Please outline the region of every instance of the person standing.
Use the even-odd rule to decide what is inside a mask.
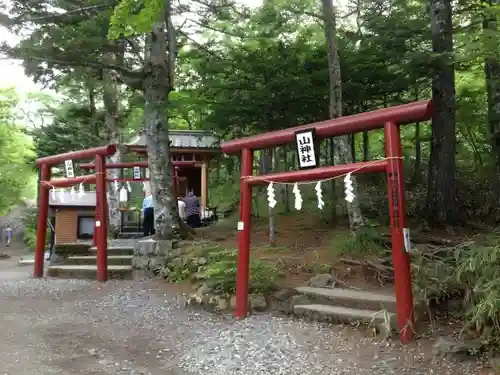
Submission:
[[[186,206],[187,224],[193,228],[197,228],[201,226],[200,209],[200,202],[198,198],[191,190],[184,199]]]
[[[142,204],[143,226],[143,232],[144,236],[149,236],[155,234],[154,223],[154,205],[153,198],[151,192],[147,192]]]
[[[11,227],[9,225],[6,229],[6,246],[9,247],[11,243],[12,239],[12,235],[13,231]]]
[[[187,217],[186,212],[186,206],[185,202],[178,198],[178,207],[179,215],[182,221],[186,221]]]

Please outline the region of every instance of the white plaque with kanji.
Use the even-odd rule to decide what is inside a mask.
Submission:
[[[133,178],[134,180],[141,179],[141,168],[137,166],[134,166],[133,169]]]
[[[73,161],[71,160],[67,160],[65,161],[65,165],[66,177],[69,178],[73,178],[74,176],[74,172]]]
[[[315,142],[314,131],[312,128],[311,130],[307,130],[295,133],[296,139],[296,144],[299,163],[300,168],[311,168],[317,166],[317,159],[315,149]]]

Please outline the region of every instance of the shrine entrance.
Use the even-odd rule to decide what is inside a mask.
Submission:
[[[391,234],[397,309],[397,319],[401,342],[411,342],[414,318],[409,251],[410,251],[409,232],[406,223],[406,211],[404,187],[403,165],[399,125],[431,119],[433,109],[431,100],[412,103],[286,129],[225,142],[221,144],[222,151],[227,154],[241,154],[240,205],[240,220],[237,227],[238,233],[238,258],[236,288],[236,317],[241,319],[247,315],[248,305],[252,192],[252,187],[256,185],[269,184],[268,191],[272,192],[272,183],[289,183],[307,181],[313,182],[338,177],[345,177],[346,191],[346,200],[351,202],[356,198],[350,190],[350,174],[385,172],[387,176]],[[319,166],[318,146],[316,142],[321,139],[372,130],[384,128],[385,159],[334,166]],[[302,170],[253,176],[254,150],[272,148],[292,143],[296,143],[299,165]],[[296,208],[300,209],[301,203],[300,192],[295,184],[294,193],[297,197]],[[276,202],[270,192],[269,203],[272,208]],[[320,196],[318,192],[318,206],[320,206]]]
[[[106,189],[107,181],[105,167],[105,158],[114,154],[118,148],[116,144],[60,154],[37,159],[36,166],[40,169],[39,188],[38,196],[39,200],[33,278],[39,278],[43,276],[49,205],[49,191],[55,192],[56,188],[72,187],[72,193],[77,194],[73,186],[79,186],[78,194],[85,195],[83,184],[96,184],[96,200],[94,236],[97,247],[97,268],[96,277],[98,281],[106,282],[108,278],[107,249],[107,238],[108,216],[106,197]],[[95,158],[95,174],[75,177],[73,160]],[[66,178],[58,179],[52,179],[52,167],[65,163]]]

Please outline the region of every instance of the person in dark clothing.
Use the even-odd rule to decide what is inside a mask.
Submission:
[[[191,228],[197,228],[201,226],[200,209],[200,201],[192,191],[189,192],[187,197],[183,198],[186,205],[187,223]]]
[[[149,236],[155,234],[154,221],[154,206],[152,196],[150,192],[145,198],[142,205],[143,221],[143,232],[144,236]]]

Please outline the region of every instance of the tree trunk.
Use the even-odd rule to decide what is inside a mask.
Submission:
[[[169,149],[168,124],[168,95],[172,88],[170,77],[171,68],[167,56],[167,37],[165,27],[165,14],[160,14],[161,19],[154,23],[151,32],[148,36],[147,50],[145,64],[145,77],[143,85],[145,100],[144,119],[151,187],[154,203],[156,240],[169,240],[184,237],[184,227],[180,219],[177,207],[177,199],[173,191],[172,176],[172,164]],[[165,9],[168,16],[169,3]]]
[[[419,182],[420,181],[421,169],[421,149],[420,128],[420,122],[415,123],[415,161],[414,168],[413,179],[412,179],[415,184]]]
[[[427,201],[427,213],[430,225],[437,226],[455,223],[456,217],[456,162],[455,158],[456,146],[456,106],[453,52],[452,19],[452,6],[450,0],[429,0],[429,7],[431,23],[433,53],[437,54],[432,85],[432,97],[435,110],[432,122],[432,139],[429,166]]]
[[[369,133],[366,131],[365,131],[361,134],[363,134],[363,161],[368,161],[369,155]]]
[[[336,118],[342,116],[342,95],[341,78],[340,63],[337,40],[336,19],[332,0],[321,0],[323,9],[324,27],[327,46],[330,94],[329,109],[330,118]],[[359,197],[357,185],[355,177],[352,177],[355,199],[351,204],[347,202],[347,210],[350,226],[353,231],[364,225],[364,221],[359,204]],[[349,134],[335,138],[335,150],[336,162],[340,164],[352,163],[351,147]]]
[[[483,23],[483,27],[485,43],[485,58],[484,65],[487,93],[488,115],[488,123],[490,132],[492,139],[492,149],[495,161],[495,167],[493,171],[493,188],[496,200],[496,208],[500,200],[500,57],[498,53],[498,27],[496,14],[489,8],[485,13]],[[488,6],[496,5],[497,1],[488,0]]]
[[[285,208],[285,212],[290,212],[289,199],[289,189],[287,184],[283,184],[283,197]],[[284,171],[289,171],[288,156],[288,147],[284,145],[283,149],[284,155],[283,154],[284,166]]]
[[[103,99],[105,111],[105,122],[107,134],[107,141],[111,144],[120,144],[119,105],[119,96],[120,94],[118,74],[113,70],[107,68],[103,73]],[[109,236],[116,239],[121,227],[121,218],[119,196],[119,184],[109,181],[108,186]],[[105,53],[102,58],[104,63],[108,65],[118,65],[123,59],[124,50],[122,42],[116,41],[110,42],[112,48],[117,50]],[[116,179],[120,177],[120,169],[107,169],[107,175],[108,179]],[[121,161],[121,152],[119,146],[117,152],[108,158],[107,162],[116,163]]]
[[[416,184],[420,182],[421,178],[421,140],[420,134],[421,126],[420,122],[415,123],[415,161],[412,182]],[[415,91],[415,101],[418,101],[420,98],[419,88],[420,87],[416,86]]]
[[[355,134],[351,134],[350,137],[351,154],[351,158],[352,162],[356,163],[356,155],[355,138],[356,140]]]

